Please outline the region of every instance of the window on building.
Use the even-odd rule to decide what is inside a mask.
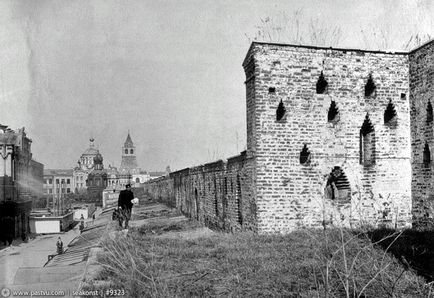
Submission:
[[[66,191],[68,193],[72,192],[71,191],[70,188],[67,188]]]
[[[125,149],[125,154],[128,154],[128,149]]]
[[[61,179],[61,184],[64,184],[65,183],[65,179]]]
[[[369,76],[367,80],[367,82],[365,86],[365,97],[375,97],[376,93],[376,86],[373,80],[372,75],[373,74],[369,74]]]
[[[284,121],[285,119],[286,109],[282,101],[283,100],[281,100],[277,108],[276,113],[276,121]]]
[[[56,184],[59,184],[59,179],[56,179]]]
[[[331,101],[331,103],[328,112],[328,122],[337,122],[339,119],[339,112],[337,107],[335,101]]]
[[[276,90],[275,87],[269,87],[268,92],[271,93],[275,93]]]
[[[429,166],[431,162],[431,156],[429,146],[427,142],[426,141],[423,153],[423,163],[425,166]]]
[[[136,183],[140,183],[140,179],[138,178],[136,178],[135,181]]]
[[[327,92],[328,82],[326,81],[322,71],[321,72],[321,73],[318,80],[316,84],[316,93],[319,94],[323,94]]]
[[[48,184],[52,184],[53,183],[53,179],[49,179],[48,182]]]
[[[337,200],[342,203],[343,202],[349,202],[351,199],[351,190],[349,182],[344,172],[340,167],[336,166],[332,170],[327,181],[326,188],[326,195],[329,199],[333,200]]]
[[[375,133],[374,128],[369,118],[369,115],[366,116],[360,131],[360,164],[367,166],[371,165],[375,163]]]
[[[391,127],[395,127],[397,124],[397,114],[394,106],[392,102],[390,100],[389,102],[384,113],[384,124]]]
[[[67,179],[67,184],[70,184],[70,179]]]
[[[305,146],[301,149],[299,160],[300,158],[300,164],[304,165],[308,165],[310,162],[310,152],[306,144],[303,145]]]
[[[65,193],[65,188],[62,188],[61,191],[63,193]]]
[[[430,101],[428,101],[427,108],[427,113],[426,122],[431,123],[429,122],[433,122],[433,110],[432,105]]]
[[[130,149],[130,154],[133,154],[133,149]]]

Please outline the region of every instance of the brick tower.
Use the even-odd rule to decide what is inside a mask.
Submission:
[[[129,133],[129,131],[127,137],[122,149],[122,158],[120,168],[119,170],[120,174],[120,178],[121,186],[131,182],[132,175],[140,173],[140,169],[138,166],[137,160],[136,158],[135,147]]]

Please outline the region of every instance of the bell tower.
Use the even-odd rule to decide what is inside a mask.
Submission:
[[[127,170],[131,173],[134,170],[138,169],[138,166],[136,158],[135,147],[130,136],[130,135],[129,131],[125,142],[122,148],[122,158],[120,168],[121,172],[123,170]]]

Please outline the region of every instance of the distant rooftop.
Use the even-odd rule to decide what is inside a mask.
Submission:
[[[71,169],[44,169],[44,175],[49,175],[66,176],[72,176],[73,174],[73,170]]]
[[[152,177],[165,176],[166,174],[166,172],[159,171],[155,171],[153,172],[149,172],[149,175]]]

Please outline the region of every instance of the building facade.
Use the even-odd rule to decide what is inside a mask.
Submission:
[[[40,175],[40,171],[43,165],[32,160],[31,146],[32,140],[28,138],[24,128],[13,130],[4,125],[0,125],[0,154],[2,158],[0,162],[0,235],[2,239],[9,238],[23,237],[24,240],[26,235],[30,233],[29,218],[32,205],[32,198],[36,196],[40,190],[39,186]]]
[[[62,194],[68,194],[74,192],[74,177],[72,169],[45,169],[44,172],[44,193],[46,196]]]
[[[301,227],[318,227],[330,225],[352,227],[367,225],[399,228],[412,226],[422,227],[434,224],[434,188],[432,152],[434,144],[433,123],[434,42],[432,41],[410,52],[389,52],[326,48],[254,42],[251,46],[243,63],[246,76],[247,148],[241,155],[220,163],[185,169],[148,183],[145,187],[149,194],[175,205],[185,213],[206,223],[228,229],[254,230],[260,233],[286,233]]]

